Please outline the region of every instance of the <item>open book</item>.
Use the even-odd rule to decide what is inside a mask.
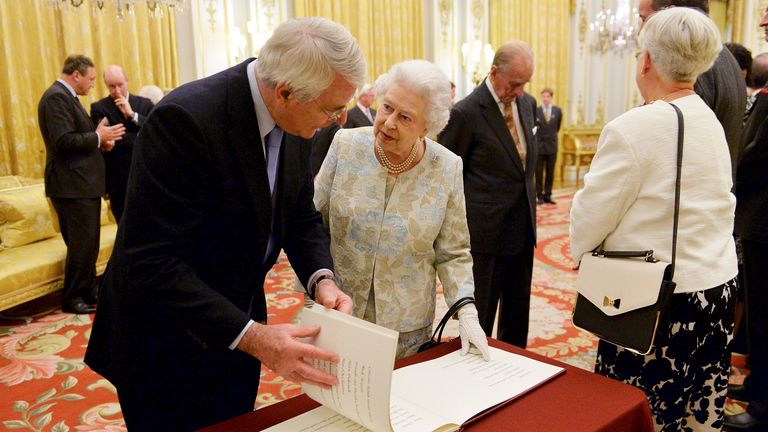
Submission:
[[[315,304],[312,308],[303,310],[302,321],[304,325],[321,324],[321,334],[307,341],[339,354],[340,362],[336,364],[320,361],[312,362],[318,367],[336,375],[340,383],[329,390],[307,384],[302,386],[304,393],[324,405],[265,430],[271,432],[346,432],[357,431],[394,432],[455,431],[471,418],[530,390],[562,372],[562,368],[490,347],[492,361],[486,362],[478,355],[470,354],[463,356],[457,351],[432,360],[393,370],[398,336],[397,332]]]

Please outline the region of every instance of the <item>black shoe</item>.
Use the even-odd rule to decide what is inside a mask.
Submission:
[[[723,424],[726,431],[747,431],[751,432],[760,431],[768,431],[768,423],[759,420],[747,412],[735,415],[725,416]]]
[[[62,311],[66,313],[81,314],[88,314],[96,312],[96,307],[83,302],[77,302],[75,303],[62,305]]]
[[[83,296],[83,302],[89,305],[96,305],[98,302],[98,296],[96,295],[91,295],[87,296]]]
[[[553,204],[553,205],[557,203],[549,196],[545,196],[543,199],[543,201],[544,203]]]
[[[539,197],[537,197],[536,202],[537,205],[542,205],[544,202],[543,198]]]
[[[742,384],[728,384],[727,391],[727,397],[737,400],[747,402],[751,401],[751,395],[749,391],[748,387]]]

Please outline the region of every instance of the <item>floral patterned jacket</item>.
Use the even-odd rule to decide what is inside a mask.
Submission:
[[[449,306],[462,296],[474,296],[474,284],[466,213],[461,158],[430,139],[426,139],[426,151],[421,161],[413,169],[391,178],[375,157],[372,126],[353,129],[342,129],[336,134],[325,160],[315,180],[314,202],[330,232],[332,254],[339,287],[354,299],[354,316],[363,317],[371,287],[375,289],[376,323],[399,332],[407,332],[431,326],[435,315],[436,274],[440,278]],[[388,200],[385,192],[388,181],[395,182]]]

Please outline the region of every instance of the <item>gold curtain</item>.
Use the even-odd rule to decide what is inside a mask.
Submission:
[[[320,16],[337,22],[346,27],[356,38],[366,59],[368,68],[368,82],[373,83],[378,76],[388,71],[392,65],[405,60],[424,58],[423,15],[422,0],[294,0],[294,12],[296,17]]]
[[[101,73],[105,65],[116,64],[123,66],[129,79],[129,91],[136,93],[142,86],[152,84],[164,88],[178,86],[179,79],[174,17],[171,12],[159,20],[149,16],[146,3],[138,2],[135,8],[135,16],[117,20],[114,8],[109,2],[102,14],[92,14],[87,0],[78,10],[62,12],[50,9],[45,1],[34,0],[15,1],[0,1],[0,36],[2,43],[0,54],[0,65],[5,75],[0,82],[0,143],[0,175],[19,175],[27,177],[43,177],[45,161],[45,147],[38,127],[37,105],[42,94],[59,76],[64,59],[70,54],[85,54],[95,62],[98,77],[95,86],[86,97],[81,97],[81,101],[88,110],[91,103],[108,95]]]
[[[550,87],[554,92],[555,104],[562,107],[566,106],[568,91],[569,57],[569,17],[570,4],[568,0],[538,0],[534,2],[527,0],[489,0],[490,44],[496,49],[505,42],[514,39],[522,40],[529,44],[534,52],[535,68],[531,82],[526,90],[539,100],[541,88]]]

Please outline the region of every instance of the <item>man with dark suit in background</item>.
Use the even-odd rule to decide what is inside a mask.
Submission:
[[[109,196],[111,209],[116,221],[120,221],[124,206],[127,182],[130,169],[133,149],[133,144],[140,129],[154,105],[149,99],[128,93],[128,79],[123,69],[116,65],[110,65],[104,71],[103,78],[110,95],[96,102],[91,105],[91,117],[94,125],[98,125],[105,117],[110,125],[122,124],[125,128],[126,133],[123,137],[115,142],[115,147],[109,152],[103,153],[106,167],[106,191]]]
[[[354,128],[366,126],[372,126],[376,114],[376,110],[372,109],[371,106],[375,98],[375,92],[373,87],[369,84],[365,84],[359,92],[357,98],[357,105],[349,111],[347,121],[344,125],[344,128]]]
[[[533,54],[529,46],[522,41],[512,41],[504,44],[497,50],[488,76],[470,95],[455,104],[451,112],[449,123],[439,136],[439,142],[463,158],[464,182],[475,286],[475,296],[481,324],[487,335],[491,335],[499,300],[498,339],[525,349],[527,340],[533,253],[536,240],[535,219],[534,170],[537,158],[536,141],[532,131],[535,123],[536,100],[524,91],[524,87],[530,80],[534,70]]]
[[[83,314],[94,312],[97,299],[96,274],[95,266],[99,251],[101,198],[105,190],[105,170],[101,152],[111,150],[115,141],[123,136],[125,129],[121,124],[110,126],[103,120],[94,126],[77,96],[87,94],[93,86],[96,75],[93,62],[88,57],[81,55],[71,55],[65,60],[60,77],[45,92],[38,104],[38,118],[40,130],[46,147],[45,190],[56,211],[62,236],[67,248],[62,306],[64,312]]]
[[[100,292],[101,297],[85,359],[89,366],[115,384],[128,430],[194,430],[253,410],[262,363],[286,379],[329,387],[337,383],[337,378],[312,366],[312,361],[338,362],[336,354],[300,341],[321,331],[318,326],[268,325],[266,300],[263,287],[266,275],[284,249],[297,276],[318,303],[350,314],[353,304],[335,283],[327,233],[313,203],[313,185],[310,169],[311,138],[319,128],[346,121],[346,106],[365,79],[366,65],[357,42],[345,28],[321,17],[283,21],[263,47],[259,59],[250,59],[218,74],[181,86],[162,99],[143,126],[135,144],[125,208],[118,231],[115,247]],[[290,51],[291,62],[283,61]]]
[[[712,110],[723,127],[728,145],[731,158],[732,173],[735,179],[736,169],[742,147],[743,117],[747,102],[746,89],[746,84],[737,61],[728,49],[724,46],[711,68],[698,77],[694,85],[694,90]],[[709,14],[709,0],[640,0],[638,4],[638,13],[643,23],[647,20],[656,12],[668,7],[688,7],[695,8],[706,14]]]
[[[537,108],[536,118],[537,120],[537,130],[536,137],[538,153],[538,158],[536,168],[536,192],[538,204],[544,203],[555,204],[551,197],[558,146],[558,133],[561,126],[562,116],[562,112],[559,107],[552,104],[553,96],[553,90],[549,88],[544,88],[541,92],[542,105]]]

